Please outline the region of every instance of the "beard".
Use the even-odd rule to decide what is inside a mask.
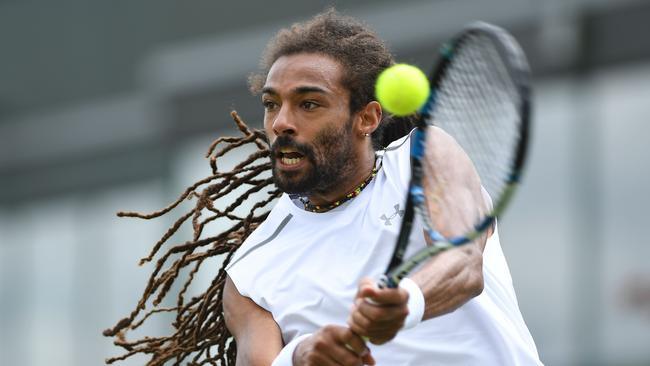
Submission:
[[[283,135],[278,137],[271,147],[271,158],[273,179],[277,187],[285,193],[307,195],[314,193],[327,193],[353,174],[356,160],[352,142],[352,118],[342,128],[328,127],[321,131],[311,144],[297,143],[290,135]],[[282,171],[276,168],[277,161],[280,157],[279,150],[288,147],[296,149],[308,162],[305,168],[298,171]]]

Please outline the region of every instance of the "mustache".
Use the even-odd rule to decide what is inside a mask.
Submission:
[[[271,146],[272,158],[279,157],[280,149],[285,148],[290,148],[294,149],[301,154],[307,157],[308,159],[313,161],[315,155],[314,150],[310,145],[296,142],[292,137],[286,135],[282,135],[277,138]]]

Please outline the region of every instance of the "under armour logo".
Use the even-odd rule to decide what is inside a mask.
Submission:
[[[387,217],[385,213],[379,218],[383,220],[384,220],[384,225],[386,226],[390,226],[392,225],[391,220],[397,216],[398,215],[403,218],[405,210],[400,210],[400,205],[395,203],[394,207],[395,211],[390,217]]]

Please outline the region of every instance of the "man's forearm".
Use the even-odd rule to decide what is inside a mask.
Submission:
[[[425,303],[424,320],[451,312],[482,292],[483,288],[482,263],[482,252],[476,244],[469,244],[464,246],[444,251],[424,264],[422,268],[409,277],[420,287],[424,295]]]

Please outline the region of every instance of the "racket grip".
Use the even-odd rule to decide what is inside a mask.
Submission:
[[[377,283],[377,284],[379,288],[397,288],[399,284],[399,283],[396,282],[391,278],[384,274],[379,279]]]

